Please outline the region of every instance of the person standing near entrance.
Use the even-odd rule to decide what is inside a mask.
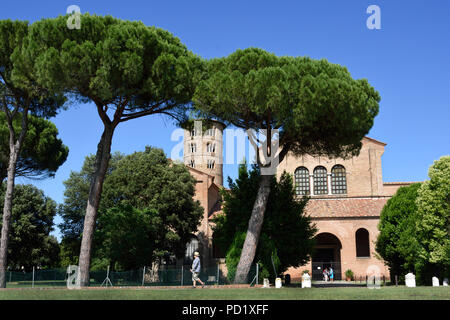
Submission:
[[[192,268],[190,270],[192,273],[193,288],[196,288],[196,282],[198,281],[202,286],[202,288],[206,285],[200,280],[199,275],[201,269],[201,265],[200,261],[199,254],[198,252],[194,252],[194,259],[192,264]]]
[[[327,282],[328,280],[328,271],[326,267],[323,272],[324,281]]]
[[[333,282],[334,280],[334,273],[332,267],[330,267],[329,272],[330,281]]]

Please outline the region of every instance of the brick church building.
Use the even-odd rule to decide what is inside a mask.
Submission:
[[[345,279],[344,272],[350,268],[357,277],[365,277],[369,268],[377,268],[382,275],[389,276],[388,268],[376,257],[375,244],[378,233],[377,227],[381,211],[389,198],[393,196],[399,187],[411,184],[411,182],[383,182],[381,157],[387,144],[365,136],[362,141],[362,147],[359,156],[348,159],[330,159],[326,157],[314,157],[307,155],[299,157],[288,154],[277,168],[277,177],[285,171],[293,175],[297,197],[310,196],[306,211],[317,228],[315,252],[307,265],[297,268],[291,268],[286,273],[290,274],[292,279],[299,278],[304,270],[309,270],[315,280],[322,279],[322,269],[332,266],[335,272],[335,279]],[[212,234],[212,218],[221,211],[221,202],[219,191],[223,187],[222,158],[224,125],[219,122],[214,122],[211,128],[200,134],[194,130],[184,132],[184,162],[197,181],[195,199],[199,200],[204,210],[204,216],[195,239],[187,247],[186,258],[192,257],[192,251],[199,250],[205,265],[224,264],[224,259],[214,250]]]

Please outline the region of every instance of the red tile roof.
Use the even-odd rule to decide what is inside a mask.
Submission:
[[[310,199],[306,207],[306,213],[314,218],[335,217],[378,217],[387,201],[389,198],[340,198],[338,199]]]
[[[210,211],[208,215],[208,220],[212,220],[213,219],[219,215],[223,213],[222,201],[217,201],[216,203]]]
[[[309,214],[312,218],[347,217],[379,217],[384,206],[389,198],[387,197],[381,198],[349,198],[327,199],[309,199],[306,209],[306,214]],[[218,215],[223,213],[223,203],[219,200],[209,213],[209,220],[214,219]]]
[[[419,182],[383,182],[384,185],[409,185],[415,183],[421,183]]]

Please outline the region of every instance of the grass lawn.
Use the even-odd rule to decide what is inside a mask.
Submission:
[[[12,289],[0,290],[0,300],[14,300],[18,299],[31,300],[187,300],[262,300],[266,299],[281,300],[390,300],[450,300],[450,287],[424,287],[408,288],[400,285],[399,287],[383,287],[379,289],[369,289],[365,287],[347,288],[312,288],[308,289],[294,288],[268,289],[258,288],[220,289],[222,288],[172,289],[138,289],[134,288],[124,289],[89,289],[79,290],[57,289]]]

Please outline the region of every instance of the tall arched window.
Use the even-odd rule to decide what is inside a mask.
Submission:
[[[215,152],[215,144],[213,143],[209,143],[208,141],[207,146],[207,152]]]
[[[314,181],[314,194],[317,195],[328,194],[327,173],[327,172],[326,168],[322,166],[319,166],[314,169],[313,177]]]
[[[346,177],[346,173],[345,168],[341,165],[336,165],[332,168],[331,173],[332,173],[331,178],[331,184],[332,194],[346,194],[347,192]]]
[[[366,229],[362,228],[361,228],[356,231],[355,235],[356,247],[356,256],[359,257],[370,257],[370,248],[369,237],[369,233]]]
[[[190,167],[195,168],[195,162],[192,158],[192,160],[190,160]]]
[[[296,195],[309,195],[310,193],[310,187],[309,172],[307,168],[303,167],[300,167],[295,170],[294,174],[295,180],[295,189]]]
[[[192,263],[193,257],[194,252],[199,251],[200,247],[200,245],[199,240],[195,237],[194,237],[186,244],[186,248],[184,258],[184,264],[188,264]]]
[[[215,161],[213,160],[208,160],[207,163],[207,168],[210,169],[214,169]]]
[[[195,153],[196,151],[196,144],[195,143],[191,143],[190,145],[191,153]]]
[[[211,129],[207,129],[205,133],[206,136],[210,136],[214,137],[215,135],[215,128],[209,128]]]

